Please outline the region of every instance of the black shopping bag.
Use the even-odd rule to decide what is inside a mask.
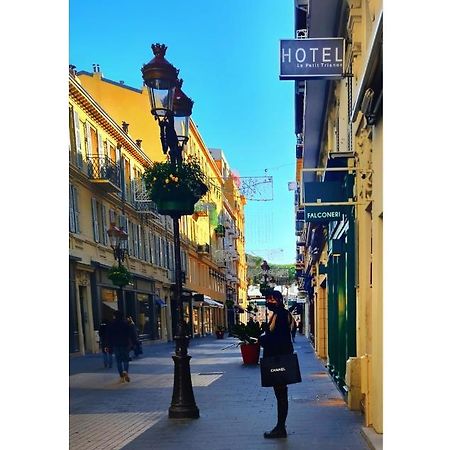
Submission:
[[[293,353],[294,354],[287,354],[262,358],[260,360],[261,381],[262,387],[269,387],[277,385],[284,385],[297,383],[302,381],[297,354]]]

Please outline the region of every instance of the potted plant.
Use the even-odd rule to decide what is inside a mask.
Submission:
[[[247,325],[240,323],[233,326],[231,331],[231,335],[238,338],[240,342],[238,344],[240,347],[244,365],[258,364],[259,361],[260,347],[258,340],[263,331],[259,323],[253,321],[246,324]]]
[[[206,178],[197,159],[188,154],[188,157],[180,163],[174,164],[169,161],[153,163],[152,167],[147,168],[143,176],[143,180],[150,197],[157,205],[159,213],[170,215],[174,214],[185,215],[193,214],[195,203],[204,195],[208,192],[208,187],[206,184]]]
[[[214,230],[217,236],[220,237],[224,237],[225,235],[225,229],[224,225],[220,224],[218,224]]]
[[[220,325],[216,327],[216,335],[217,339],[222,339],[224,338],[225,328],[224,326]]]
[[[121,287],[128,285],[132,281],[132,276],[125,266],[121,265],[117,266],[118,265],[113,265],[109,270],[107,275],[114,285]]]

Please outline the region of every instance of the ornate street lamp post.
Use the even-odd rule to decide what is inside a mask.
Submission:
[[[127,248],[126,244],[128,239],[128,234],[124,231],[122,227],[119,228],[115,226],[115,223],[111,223],[111,225],[107,232],[112,250],[113,250],[114,258],[118,263],[119,267],[121,267],[124,260],[127,252]],[[123,286],[119,284],[118,309],[125,315],[125,304],[123,296]]]
[[[171,164],[175,167],[182,162],[182,152],[184,144],[188,141],[189,117],[192,112],[193,101],[184,94],[181,89],[182,81],[177,78],[179,71],[164,58],[167,47],[163,44],[153,44],[152,49],[155,56],[151,61],[143,66],[142,71],[143,79],[149,91],[152,114],[158,122],[160,129],[160,136],[163,153],[168,153]],[[182,214],[175,211],[170,214],[173,220],[175,268],[175,294],[177,322],[176,332],[174,338],[176,345],[175,353],[172,357],[174,361],[174,380],[172,401],[169,411],[169,418],[199,418],[199,410],[196,405],[192,387],[188,349],[189,339],[187,327],[183,315],[182,284],[179,220]]]

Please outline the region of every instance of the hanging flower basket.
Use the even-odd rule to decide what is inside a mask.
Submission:
[[[127,268],[121,265],[120,266],[114,265],[108,272],[108,277],[114,285],[121,287],[128,285],[132,281],[132,277],[131,273],[127,269]]]
[[[151,199],[156,203],[159,213],[169,215],[189,215],[194,213],[194,206],[208,191],[208,187],[206,184],[206,178],[197,159],[189,156],[182,163],[175,165],[168,161],[155,163],[145,171],[143,178],[145,185]]]

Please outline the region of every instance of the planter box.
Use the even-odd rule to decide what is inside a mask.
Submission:
[[[259,360],[260,350],[260,345],[258,344],[241,344],[240,347],[244,365],[254,365],[258,364]]]

